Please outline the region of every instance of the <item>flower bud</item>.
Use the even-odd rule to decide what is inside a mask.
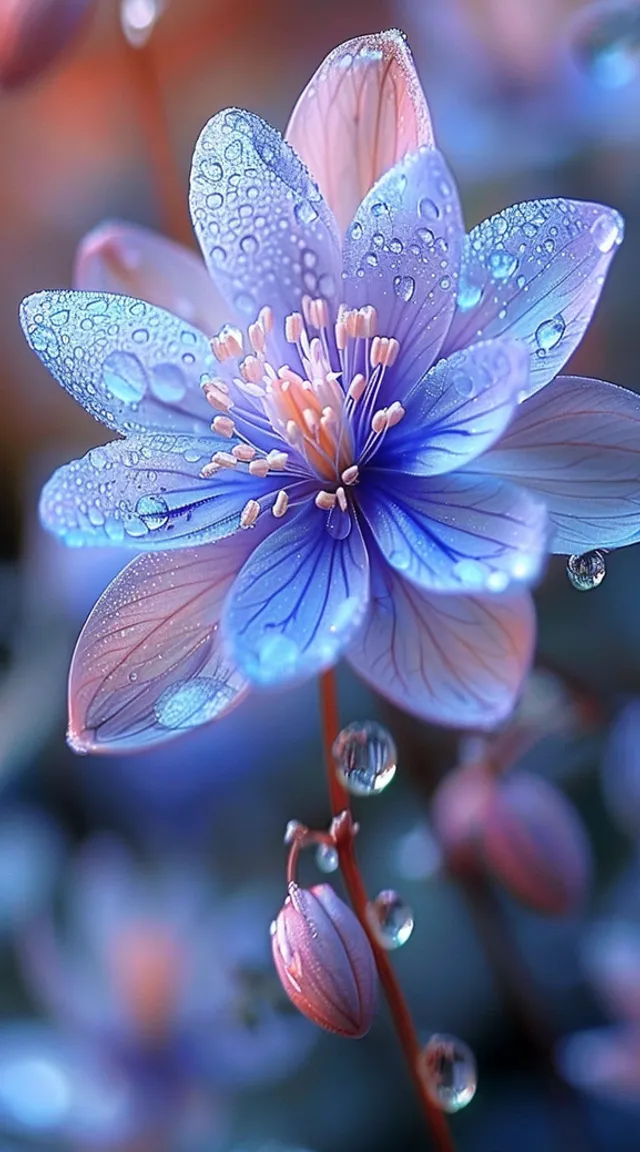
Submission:
[[[445,776],[434,793],[431,810],[432,826],[450,868],[463,870],[476,864],[478,840],[486,812],[497,786],[497,781],[480,759],[458,767]]]
[[[272,927],[272,948],[275,965],[283,987],[296,1007],[316,1025],[349,1038],[363,1037],[371,1026],[376,1004],[377,978],[373,953],[365,932],[355,916],[329,884],[321,884],[305,890],[292,882],[286,900]]]
[[[9,89],[18,87],[36,78],[62,53],[78,32],[88,10],[94,6],[96,0],[4,0],[0,5],[0,88]]]
[[[562,793],[543,779],[527,772],[520,771],[501,780],[484,814],[481,843],[486,867],[515,897],[539,912],[549,915],[562,915],[576,906],[586,894],[591,870],[591,856],[589,842],[578,814]]]

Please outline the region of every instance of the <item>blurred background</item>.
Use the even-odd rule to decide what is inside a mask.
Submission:
[[[325,55],[344,39],[396,25],[406,31],[430,105],[437,139],[458,178],[468,226],[518,200],[559,195],[612,203],[626,217],[626,237],[596,315],[570,369],[639,390],[640,138],[640,4],[626,0],[339,0],[92,0],[0,0],[0,388],[0,1149],[110,1149],[138,1152],[411,1152],[429,1146],[385,1009],[358,1045],[318,1033],[289,1007],[271,966],[268,928],[285,895],[283,830],[291,817],[320,828],[328,822],[315,687],[251,701],[222,722],[151,753],[106,759],[73,757],[64,741],[66,673],[72,647],[88,610],[124,560],[113,553],[67,551],[37,526],[38,490],[53,468],[109,437],[51,380],[26,346],[17,323],[17,304],[32,290],[70,285],[76,247],[86,232],[106,219],[145,224],[192,246],[185,203],[191,150],[203,123],[222,106],[250,107],[282,130],[300,91]],[[338,673],[343,721],[379,719],[392,731],[400,752],[397,779],[381,798],[356,801],[362,867],[370,892],[396,888],[415,914],[414,934],[394,959],[421,1037],[436,1031],[457,1034],[473,1048],[479,1071],[477,1097],[451,1124],[459,1152],[607,1152],[640,1148],[640,550],[611,555],[602,587],[580,596],[555,561],[538,592],[541,663],[521,711],[506,732],[481,745],[420,725],[373,698],[344,668]],[[482,871],[466,868],[455,829],[484,765],[498,761],[512,790],[499,797],[510,818],[488,832]],[[526,856],[548,865],[547,886],[532,890],[518,865]],[[310,857],[301,867],[309,883],[325,879]],[[158,166],[171,173],[160,190]]]

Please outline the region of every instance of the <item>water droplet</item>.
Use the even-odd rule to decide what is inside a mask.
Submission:
[[[394,950],[404,945],[411,936],[414,925],[414,920],[412,910],[404,900],[393,890],[383,890],[378,895],[368,906],[367,913],[370,925],[376,936],[381,946],[387,950]]]
[[[509,252],[503,249],[496,249],[488,258],[489,267],[494,278],[498,280],[506,280],[515,272],[518,266],[518,259]]]
[[[363,230],[362,226],[359,221],[355,220],[352,224],[349,230],[349,234],[352,239],[357,240],[361,238],[363,234]]]
[[[591,228],[593,239],[597,247],[603,254],[607,254],[616,245],[621,243],[623,236],[622,221],[618,214],[604,213],[594,222]]]
[[[433,231],[426,227],[421,227],[417,229],[417,235],[424,245],[430,246],[434,243],[435,235]]]
[[[127,41],[135,48],[141,48],[146,44],[163,10],[163,0],[121,0],[120,13],[120,18],[122,30]]]
[[[50,313],[49,319],[54,326],[61,327],[67,325],[69,321],[69,309],[61,309],[54,312]]]
[[[415,289],[415,281],[413,277],[409,276],[395,276],[393,282],[393,287],[396,295],[405,302],[409,302],[413,297]]]
[[[339,868],[339,855],[337,849],[332,845],[322,844],[318,846],[316,853],[316,863],[318,868],[325,873],[333,873]]]
[[[337,774],[346,787],[354,796],[369,796],[379,794],[390,784],[396,772],[397,764],[397,750],[392,737],[386,728],[374,721],[351,723],[339,733],[333,746],[333,752]]]
[[[254,296],[249,291],[240,291],[234,295],[234,303],[239,312],[246,316],[253,316],[256,309],[256,301]]]
[[[283,841],[285,847],[290,846],[294,841],[298,832],[303,826],[300,821],[293,819],[287,822],[285,830]]]
[[[149,530],[156,530],[164,526],[168,522],[169,516],[169,509],[167,503],[162,496],[155,495],[145,495],[140,497],[137,502],[135,510],[138,515],[144,522]]]
[[[469,373],[460,369],[455,371],[452,377],[452,384],[458,394],[464,398],[470,398],[474,395],[475,389],[475,381]]]
[[[389,250],[395,254],[401,254],[403,250],[403,243],[399,238],[395,237],[389,241]]]
[[[183,399],[186,389],[186,382],[183,372],[177,365],[170,363],[161,363],[152,368],[150,374],[151,391],[158,399],[168,404],[177,403]]]
[[[420,1075],[427,1093],[434,1104],[444,1112],[455,1113],[468,1105],[475,1095],[477,1084],[477,1068],[474,1056],[467,1044],[454,1036],[443,1034],[433,1034],[421,1053],[418,1066]]]
[[[371,207],[371,212],[375,217],[379,217],[389,212],[388,205],[384,202],[379,201],[374,203]]]
[[[161,726],[173,730],[188,729],[212,720],[232,701],[236,694],[236,689],[231,686],[228,673],[223,668],[217,676],[203,676],[193,680],[177,682],[165,690],[158,699],[155,706],[156,719]]]
[[[572,37],[573,52],[579,66],[601,87],[611,89],[620,88],[634,80],[640,70],[640,9],[637,4],[622,0],[604,3],[599,0],[584,9],[576,20]]]
[[[59,349],[58,338],[52,329],[46,326],[42,325],[34,329],[31,335],[31,343],[36,351],[51,357],[57,357],[59,353]]]
[[[600,550],[594,550],[581,555],[573,555],[568,558],[566,570],[569,581],[576,590],[583,591],[589,591],[599,586],[603,581],[606,575],[606,565],[605,554]]]
[[[130,353],[118,351],[114,351],[103,361],[102,374],[105,387],[113,396],[125,403],[138,403],[144,396],[147,389],[148,379],[143,365],[137,357]]]
[[[459,311],[466,312],[475,307],[479,302],[482,296],[482,287],[477,285],[461,283],[458,291],[457,300],[457,307]]]
[[[541,350],[548,351],[554,348],[559,342],[564,334],[566,327],[563,316],[559,314],[554,317],[540,324],[536,330],[535,335],[536,343]]]
[[[427,197],[421,197],[418,202],[418,212],[419,216],[429,219],[438,219],[440,216],[440,210],[437,204],[431,199]]]
[[[301,226],[305,226],[314,222],[318,217],[318,213],[315,207],[306,199],[301,201],[294,206],[294,214],[297,221]]]

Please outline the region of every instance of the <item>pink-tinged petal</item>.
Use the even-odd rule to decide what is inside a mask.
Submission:
[[[462,473],[433,477],[390,477],[381,472],[360,485],[359,503],[382,553],[393,569],[420,588],[440,592],[504,592],[512,584],[531,583],[538,577],[547,555],[547,518],[544,504],[522,489],[496,479],[466,476]]]
[[[202,392],[201,380],[217,374],[218,363],[214,360],[208,338],[201,332],[173,314],[131,297],[93,292],[42,291],[23,300],[19,317],[28,343],[54,378],[98,421],[125,435],[154,430],[202,434],[210,428],[211,410]]]
[[[564,1079],[574,1087],[594,1094],[618,1104],[637,1106],[640,1101],[640,1033],[639,1029],[617,1026],[580,1031],[564,1038],[556,1047],[556,1063]]]
[[[96,6],[96,0],[5,0],[0,6],[0,89],[11,90],[35,80],[59,58],[87,26],[90,14]]]
[[[272,307],[278,329],[286,314],[300,309],[303,294],[334,301],[341,282],[340,238],[331,212],[301,160],[275,129],[250,112],[230,108],[217,114],[204,128],[196,144],[191,172],[190,203],[193,224],[211,277],[231,306],[246,320],[254,320],[262,306]]]
[[[75,751],[110,752],[146,747],[162,742],[226,714],[244,698],[248,686],[221,643],[220,621],[223,603],[241,565],[267,528],[261,526],[219,543],[192,550],[139,556],[107,588],[84,626],[73,657],[69,681],[69,740]]]
[[[615,210],[599,204],[558,199],[525,202],[511,207],[478,225],[466,238],[459,283],[456,312],[443,351],[445,355],[478,339],[507,335],[523,340],[531,353],[530,394],[545,386],[562,368],[584,335],[597,303],[608,267],[623,237],[623,220]]]
[[[386,470],[422,476],[431,476],[456,470],[485,452],[500,436],[509,423],[528,381],[529,357],[523,345],[516,341],[502,339],[473,345],[440,361],[401,398],[405,414],[400,423],[389,432],[375,458],[375,465]]]
[[[550,549],[558,553],[581,553],[599,547],[614,548],[640,541],[640,397],[630,391],[601,381],[561,376],[520,406],[502,438],[471,468],[503,476],[539,494],[546,503],[552,530]]]
[[[289,122],[285,137],[303,160],[316,180],[343,233],[361,202],[379,178],[407,154],[424,145],[433,146],[433,134],[429,112],[409,48],[402,34],[395,29],[349,40],[332,51],[303,90]]]
[[[590,982],[595,988],[608,1011],[620,1019],[640,1023],[640,927],[635,923],[623,920],[595,922],[590,929],[582,951],[583,966]]]
[[[76,253],[72,285],[79,290],[124,295],[140,299],[174,314],[208,335],[215,334],[230,317],[228,307],[216,289],[200,257],[188,249],[147,228],[118,221],[107,221],[89,232],[80,243]]]
[[[387,395],[391,389],[394,399],[400,399],[433,364],[438,357],[453,316],[458,273],[464,236],[462,217],[455,182],[441,154],[437,150],[423,147],[399,163],[377,182],[361,204],[344,242],[344,299],[350,307],[373,305],[378,313],[378,335],[396,338],[400,345],[397,361],[379,392],[380,404],[389,402]]]
[[[478,862],[478,843],[480,830],[498,782],[493,772],[480,760],[459,766],[445,775],[438,785],[433,795],[430,812],[433,829],[446,858],[448,868],[455,870],[476,869]]]
[[[223,469],[206,480],[199,475],[217,447],[216,440],[166,434],[116,441],[91,450],[84,458],[58,469],[44,487],[40,503],[40,518],[45,527],[72,546],[125,546],[144,551],[177,548],[214,541],[239,530],[242,510],[249,500],[256,499],[264,510],[271,506],[284,478],[274,473],[264,479],[252,475],[245,469]]]
[[[376,1009],[377,977],[373,953],[365,932],[356,917],[327,883],[306,890],[291,883],[287,898],[272,927],[272,950],[275,966],[284,989],[297,1008],[314,1023],[327,1030],[349,1038],[362,1038],[370,1028]]]
[[[230,595],[223,618],[224,630],[236,661],[250,681],[260,686],[273,686],[302,680],[323,670],[336,662],[357,631],[366,614],[369,590],[369,566],[367,552],[358,523],[352,518],[349,533],[343,538],[335,538],[327,529],[327,517],[309,500],[299,511],[289,513],[283,525],[258,547],[245,564]]]
[[[563,915],[583,902],[588,889],[592,863],[590,846],[585,829],[576,811],[562,793],[546,780],[527,772],[519,771],[505,777],[493,791],[479,830],[479,837],[486,866],[496,879],[506,887],[516,899],[544,915]]]
[[[495,596],[474,596],[427,594],[408,583],[379,560],[372,572],[372,596],[370,614],[357,638],[347,651],[347,659],[366,682],[401,708],[434,723],[458,727],[491,728],[510,713],[531,663],[535,639],[535,616],[531,597],[525,592]]]

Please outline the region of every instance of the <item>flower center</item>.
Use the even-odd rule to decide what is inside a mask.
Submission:
[[[291,348],[291,363],[280,364],[282,343],[274,338],[272,309],[264,307],[247,331],[251,350],[246,356],[242,331],[227,324],[212,340],[212,349],[219,362],[236,360],[238,371],[231,386],[221,378],[204,384],[205,397],[218,413],[211,426],[218,434],[239,440],[230,452],[216,452],[202,474],[208,477],[222,467],[247,466],[252,474],[264,477],[274,469],[308,481],[311,476],[323,483],[315,501],[319,507],[330,511],[337,503],[344,512],[348,504],[344,488],[358,483],[360,469],[377,450],[386,433],[404,417],[402,405],[395,401],[388,407],[377,407],[380,389],[387,371],[395,363],[399,350],[398,340],[378,335],[378,313],[371,304],[354,310],[341,305],[332,325],[325,299],[302,297],[302,311],[289,314],[284,321],[284,339]],[[275,516],[284,515],[290,498],[283,489],[271,507]],[[282,447],[268,451],[260,448],[261,433],[280,441]],[[261,507],[257,500],[249,502],[246,527],[253,525]]]

